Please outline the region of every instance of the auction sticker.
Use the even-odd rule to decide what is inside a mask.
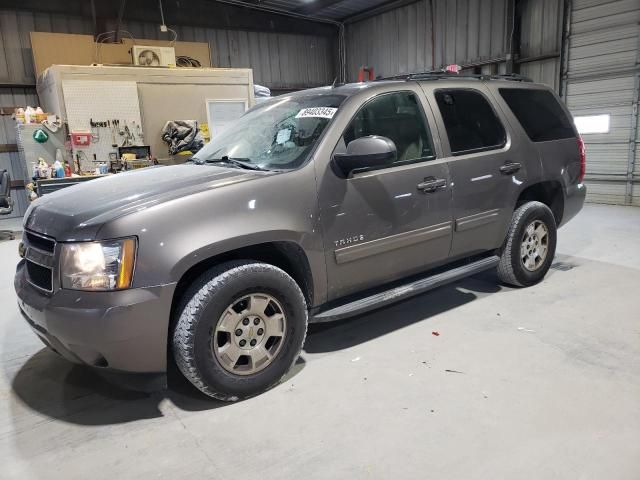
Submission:
[[[312,107],[308,108],[304,108],[299,111],[295,118],[332,118],[337,110],[337,108],[331,107]]]

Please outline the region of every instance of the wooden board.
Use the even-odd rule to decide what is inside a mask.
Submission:
[[[54,64],[89,65],[94,62],[94,44],[92,35],[66,34],[39,32],[30,32],[31,44],[35,70],[36,78],[47,68]]]
[[[134,39],[124,38],[120,44],[106,43],[95,44],[91,35],[83,35],[40,32],[30,32],[36,78],[51,65],[90,65],[94,63],[132,65],[131,45],[170,46],[170,42],[158,40],[140,39]],[[204,68],[211,67],[210,51],[209,44],[205,42],[178,42],[174,45],[176,56],[188,56],[198,60]]]

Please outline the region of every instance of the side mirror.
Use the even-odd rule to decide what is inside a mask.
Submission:
[[[397,157],[397,150],[394,142],[387,137],[371,135],[359,138],[354,140],[348,144],[346,153],[342,154],[334,154],[333,158],[333,162],[336,168],[345,178],[355,171],[368,170],[386,166],[395,161]]]

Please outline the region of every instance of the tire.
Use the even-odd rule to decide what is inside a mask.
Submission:
[[[522,287],[534,285],[542,280],[551,266],[555,253],[557,238],[557,229],[554,215],[547,205],[533,200],[522,205],[514,211],[511,223],[501,253],[501,257],[497,269],[499,279],[506,284]],[[526,231],[532,225],[539,229],[541,224],[545,227],[548,237],[546,241],[546,253],[543,260],[536,252],[540,252],[542,244],[534,228],[534,236],[530,235],[532,231]],[[531,252],[523,262],[523,252]],[[537,237],[538,243],[534,242]],[[533,236],[534,240],[529,241]]]
[[[250,261],[241,261],[222,264],[208,271],[195,281],[185,294],[173,335],[173,353],[179,370],[192,384],[208,396],[225,401],[236,401],[262,393],[278,383],[291,368],[297,359],[304,343],[307,327],[307,307],[305,299],[298,285],[286,272],[272,265]],[[258,366],[252,355],[258,351],[263,366]],[[268,336],[270,331],[267,325],[277,325],[273,329],[280,337]],[[262,316],[246,313],[257,309],[263,311]],[[234,364],[233,358],[238,351],[243,353]],[[264,351],[271,351],[274,355],[269,359]],[[257,341],[255,349],[246,342]],[[238,345],[244,338],[246,343],[242,348]],[[265,333],[259,338],[260,329]],[[235,335],[242,330],[242,336]]]

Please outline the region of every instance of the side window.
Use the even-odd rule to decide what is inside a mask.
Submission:
[[[396,93],[383,94],[369,101],[361,108],[345,131],[344,136],[345,145],[358,138],[370,135],[377,135],[387,137],[395,143],[397,150],[397,161],[393,164],[408,163],[412,161],[429,159],[435,157],[432,141],[418,99],[413,92],[398,92]]]
[[[569,118],[552,93],[546,90],[507,88],[500,88],[499,92],[522,126],[526,133],[533,142],[538,142],[568,138],[576,136]]]
[[[446,90],[437,90],[435,94],[436,100],[444,122],[451,149],[453,155],[500,148],[506,144],[506,134],[503,126],[491,106],[482,94],[466,89],[448,89]]]

